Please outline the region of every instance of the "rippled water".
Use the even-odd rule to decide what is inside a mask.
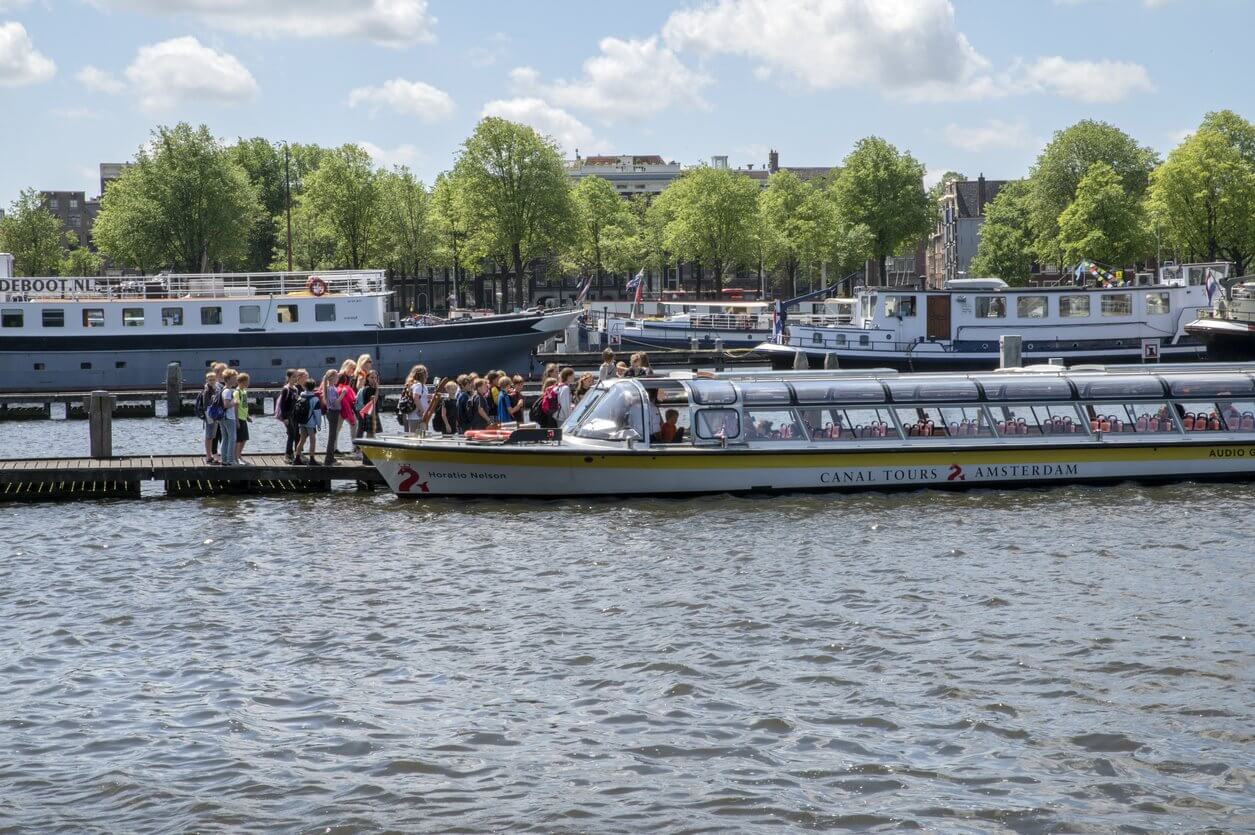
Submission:
[[[343,491],[320,496],[0,506],[0,828],[36,831],[719,831],[794,828],[1023,832],[1255,830],[1255,688],[1251,564],[1253,485],[1107,488],[613,502],[397,502],[387,495]],[[190,422],[120,421],[118,451],[174,451],[197,442]],[[0,424],[7,446],[75,454],[82,424]]]

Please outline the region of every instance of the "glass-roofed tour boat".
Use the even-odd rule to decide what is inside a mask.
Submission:
[[[1063,368],[1051,366],[978,373],[899,374],[890,370],[709,373],[618,379],[602,382],[583,399],[560,429],[505,426],[464,437],[431,435],[358,439],[393,491],[401,496],[566,496],[995,486],[1175,479],[1248,479],[1255,475],[1255,365],[1190,365],[1143,369],[1124,367]]]

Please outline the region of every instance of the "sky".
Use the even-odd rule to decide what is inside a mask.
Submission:
[[[782,165],[837,165],[861,137],[878,134],[917,157],[934,179],[947,169],[994,178],[1023,177],[1052,133],[1086,117],[1108,121],[1165,154],[1212,110],[1228,108],[1255,119],[1242,33],[1255,30],[1255,1],[1239,0],[646,0],[615,4],[559,0],[0,0],[0,99],[7,128],[0,135],[0,207],[11,203],[22,188],[98,191],[98,162],[129,160],[158,124],[203,123],[227,142],[241,136],[330,145],[360,143],[382,167],[405,163],[427,182],[452,165],[460,144],[484,115],[500,115],[532,125],[555,139],[567,154],[655,154],[690,165],[728,154],[733,165],[765,164],[769,148],[779,150]]]

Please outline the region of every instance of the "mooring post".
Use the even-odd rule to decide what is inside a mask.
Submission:
[[[182,412],[182,386],[181,365],[177,362],[172,362],[167,365],[166,389],[167,417],[180,417]]]
[[[839,360],[838,355],[834,352],[830,352],[825,355],[823,367],[827,370],[839,369]]]
[[[1000,363],[1000,368],[1016,368],[1022,366],[1022,336],[1006,334],[999,337]]]
[[[793,366],[794,370],[808,370],[810,367],[809,359],[805,353],[800,350],[796,350]]]
[[[112,457],[112,418],[116,397],[103,390],[95,390],[87,398],[86,407],[88,412],[90,440],[90,456],[94,459],[106,459]]]

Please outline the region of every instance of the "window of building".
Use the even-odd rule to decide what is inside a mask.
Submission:
[[[335,307],[335,303],[320,303],[315,305],[315,321],[320,322],[332,322],[336,320]]]
[[[73,227],[81,228],[81,217],[78,215],[71,215],[68,219],[68,224]]]
[[[1101,298],[1101,315],[1105,317],[1127,316],[1132,314],[1132,299],[1131,294],[1104,294]]]
[[[896,316],[905,317],[914,317],[916,314],[916,300],[914,296],[906,296],[888,295],[885,299],[884,309],[886,317],[892,317]]]
[[[1153,292],[1146,295],[1147,315],[1166,314],[1170,313],[1170,294],[1167,292]]]
[[[59,207],[59,202],[58,198],[49,198],[49,208],[56,211]]]
[[[24,313],[22,309],[4,309],[0,311],[0,327],[9,328],[19,328],[23,326],[24,318]]]
[[[296,323],[299,319],[299,310],[297,305],[293,304],[281,304],[277,306],[277,321],[281,324],[285,324]]]
[[[209,306],[200,308],[201,324],[210,326],[222,324],[222,308],[217,306]]]
[[[144,310],[141,308],[124,308],[122,312],[123,327],[142,327],[144,324]]]
[[[1096,403],[1085,406],[1091,429],[1099,430],[1105,433],[1160,433],[1177,431],[1168,404],[1161,402],[1141,403]]]
[[[260,323],[260,305],[242,305],[239,310],[240,325],[255,325]]]
[[[977,318],[1006,318],[1006,298],[1001,296],[981,296],[976,299],[976,314]]]
[[[163,326],[182,326],[184,321],[184,312],[182,307],[163,307],[161,311],[162,322]]]
[[[78,208],[78,201],[74,198],[70,198],[68,201],[70,209]]]
[[[1047,317],[1049,312],[1048,296],[1019,296],[1017,300],[1017,316],[1022,319],[1042,319]]]
[[[82,312],[82,323],[84,328],[96,328],[105,326],[105,316],[104,309],[98,308],[85,308]]]
[[[1090,297],[1086,295],[1065,295],[1059,297],[1059,315],[1063,318],[1086,318],[1090,316],[1091,306]]]
[[[42,315],[42,325],[46,328],[55,328],[64,327],[65,321],[65,314],[63,309],[45,309],[41,311]]]

